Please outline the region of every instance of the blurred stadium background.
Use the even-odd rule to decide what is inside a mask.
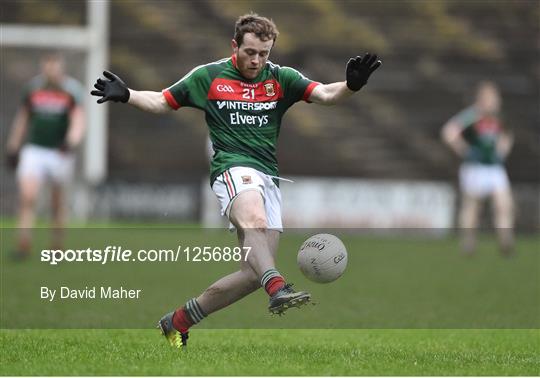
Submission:
[[[522,230],[539,230],[540,138],[540,63],[539,2],[535,0],[507,1],[410,1],[282,1],[114,0],[109,2],[109,63],[96,71],[108,68],[122,76],[131,88],[160,90],[178,80],[193,67],[229,55],[235,18],[252,10],[275,20],[281,33],[270,60],[296,68],[315,81],[327,82],[343,80],[347,58],[369,51],[381,55],[384,67],[371,79],[367,88],[341,105],[328,108],[301,103],[290,110],[283,123],[278,154],[282,176],[295,178],[297,184],[283,184],[285,226],[412,227],[451,228],[455,219],[458,159],[440,142],[439,131],[447,119],[472,101],[474,85],[480,80],[493,79],[502,87],[504,117],[517,138],[507,165],[517,204],[517,227]],[[169,115],[147,114],[127,106],[111,104],[107,118],[106,175],[102,181],[90,182],[80,172],[73,193],[73,219],[124,219],[163,222],[189,222],[216,225],[214,200],[208,193],[207,133],[203,113],[187,108]],[[16,25],[85,26],[88,21],[88,4],[83,0],[4,0],[1,4],[0,23],[4,27]],[[2,44],[1,97],[1,120],[2,150],[21,94],[22,84],[39,71],[39,58],[44,49]],[[2,166],[1,214],[14,216],[16,197],[14,176]],[[87,61],[81,49],[65,49],[68,73],[84,82]],[[95,102],[88,93],[87,104]]]

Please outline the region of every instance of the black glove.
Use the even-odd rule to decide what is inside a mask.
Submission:
[[[15,170],[17,167],[19,160],[19,155],[18,151],[8,151],[6,154],[6,163],[9,168],[13,170]]]
[[[369,77],[376,69],[380,67],[382,63],[375,54],[366,53],[363,57],[358,56],[349,60],[346,67],[346,83],[348,88],[353,91],[358,91],[366,84]]]
[[[104,80],[99,77],[94,85],[97,90],[91,91],[91,95],[98,96],[103,96],[99,99],[96,102],[100,104],[107,101],[121,102],[125,103],[129,100],[130,94],[129,90],[126,84],[117,76],[111,72],[107,71],[104,71],[103,74],[108,80]]]

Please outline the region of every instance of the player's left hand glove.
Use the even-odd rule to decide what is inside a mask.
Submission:
[[[375,54],[366,53],[363,57],[358,56],[349,60],[346,67],[346,82],[349,89],[353,91],[359,91],[367,82],[369,77],[375,70],[381,66],[382,62],[378,60],[378,56]]]
[[[91,95],[98,96],[103,96],[99,99],[96,102],[100,104],[107,101],[121,102],[125,103],[129,100],[130,94],[129,90],[126,84],[118,76],[113,73],[108,71],[104,71],[103,74],[108,80],[104,80],[99,77],[94,85],[97,90],[91,91]]]

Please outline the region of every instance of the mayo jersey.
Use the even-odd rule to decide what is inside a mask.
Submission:
[[[462,125],[462,135],[469,145],[470,148],[465,158],[467,162],[471,162],[485,164],[501,164],[502,162],[496,150],[497,141],[502,132],[502,127],[499,118],[495,115],[482,115],[473,105],[463,110],[452,118],[453,121]]]
[[[39,75],[31,80],[24,89],[22,101],[29,111],[29,122],[28,143],[50,148],[57,148],[63,143],[69,126],[69,122],[70,112],[76,105],[81,103],[83,90],[81,84],[73,78],[65,77],[59,85],[50,85],[43,76]]]
[[[204,111],[214,152],[212,159],[210,177],[212,184],[218,175],[234,166],[247,166],[272,176],[279,176],[276,154],[276,146],[283,115],[291,105],[301,100],[307,100],[313,90],[319,83],[309,80],[299,72],[289,67],[284,67],[268,62],[256,79],[250,80],[243,78],[236,68],[236,56],[196,67],[179,81],[162,91],[168,103],[174,110],[183,107],[193,107]]]

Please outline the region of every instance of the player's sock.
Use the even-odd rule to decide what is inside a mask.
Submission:
[[[172,319],[173,327],[177,330],[183,333],[184,333],[194,324],[187,314],[184,307],[181,307],[174,312]]]
[[[198,323],[207,316],[201,308],[197,302],[195,298],[193,298],[186,303],[184,307],[177,309],[173,315],[172,321],[174,328],[183,333],[187,331],[191,326]]]
[[[261,279],[261,286],[264,287],[269,296],[271,296],[279,290],[285,286],[285,280],[276,269],[268,269],[263,275]]]

